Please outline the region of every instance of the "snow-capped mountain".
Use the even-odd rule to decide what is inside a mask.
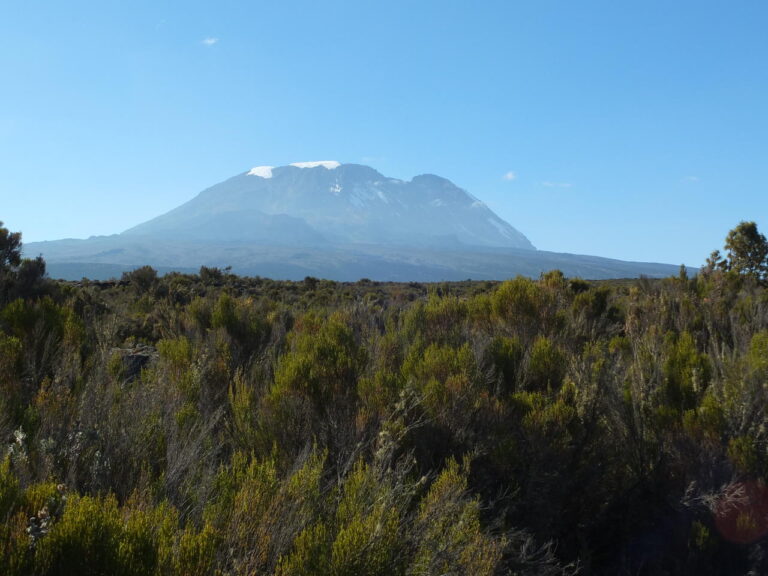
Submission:
[[[387,177],[367,166],[326,161],[297,163],[282,167],[259,166],[205,190],[185,204],[163,215],[126,231],[124,235],[239,241],[247,240],[271,245],[322,244],[366,244],[439,248],[484,247],[535,249],[528,239],[476,198],[446,179],[432,175],[422,175],[407,181]]]
[[[665,276],[679,272],[676,265],[628,262],[597,257],[539,251],[523,235],[476,198],[442,177],[424,174],[407,181],[386,177],[370,167],[320,160],[277,167],[260,165],[207,189],[174,210],[116,235],[25,244],[26,255],[44,255],[52,277],[105,279],[145,264],[163,271],[196,272],[201,266],[230,267],[235,273],[283,279],[302,279],[308,275],[349,282],[364,278],[393,281],[433,281],[474,279],[499,280],[520,274],[535,277],[548,270],[558,269],[567,275],[594,279],[639,276]]]

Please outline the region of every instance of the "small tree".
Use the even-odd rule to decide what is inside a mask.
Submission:
[[[40,255],[34,259],[24,259],[21,255],[21,249],[22,245],[20,232],[10,232],[0,220],[0,306],[15,298],[31,296],[41,291],[46,271],[45,262]]]
[[[756,223],[743,221],[729,232],[725,240],[725,256],[718,250],[713,251],[703,268],[703,273],[711,273],[717,271],[730,272],[735,275],[745,276],[753,278],[762,284],[768,283],[768,241],[765,236],[758,231]]]
[[[8,269],[18,267],[21,262],[21,233],[18,232],[12,233],[7,229],[3,227],[3,222],[0,220],[0,273],[4,272]]]
[[[146,293],[156,285],[158,276],[157,271],[150,266],[146,265],[128,272],[124,272],[122,276],[122,281],[128,282],[134,285],[139,293],[143,294]]]
[[[768,279],[768,242],[763,234],[759,233],[756,223],[741,221],[738,226],[730,231],[726,238],[725,247],[727,254],[728,268],[738,273],[752,276],[761,281]]]

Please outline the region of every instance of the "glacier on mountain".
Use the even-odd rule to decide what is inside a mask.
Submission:
[[[273,166],[259,166],[251,169],[247,174],[249,175],[256,176],[267,179],[272,178],[273,174],[272,175]]]
[[[299,162],[290,164],[290,166],[301,168],[313,168],[321,166],[329,170],[332,170],[339,167],[341,164],[337,161],[312,161],[308,162]]]

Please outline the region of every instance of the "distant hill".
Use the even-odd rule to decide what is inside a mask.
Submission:
[[[489,209],[484,203],[446,179],[433,175],[420,175],[409,181],[389,178],[367,166],[328,161],[300,163],[279,167],[259,166],[207,189],[177,208],[117,235],[25,244],[25,253],[45,256],[51,276],[71,279],[111,277],[131,268],[149,264],[161,270],[191,271],[203,266],[231,267],[235,273],[287,279],[315,276],[338,280],[356,280],[363,277],[379,280],[428,281],[475,279],[501,279],[519,274],[533,276],[557,267],[567,275],[594,279],[639,276],[665,276],[676,273],[679,267],[666,264],[627,262],[605,258],[537,251],[524,235]]]

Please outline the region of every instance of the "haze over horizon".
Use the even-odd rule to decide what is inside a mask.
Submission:
[[[257,6],[243,1],[164,3],[9,2],[0,7],[0,67],[7,81],[0,95],[0,219],[27,242],[118,233],[175,208],[213,184],[257,166],[329,159],[369,165],[389,176],[409,180],[424,172],[443,176],[474,195],[543,250],[699,266],[740,220],[753,220],[766,231],[768,204],[763,172],[768,142],[768,77],[763,64],[768,54],[768,40],[763,31],[768,5],[753,0],[726,7],[714,2],[645,3],[633,6],[594,2],[483,3],[470,9],[463,2],[397,2],[387,4],[286,2]]]

